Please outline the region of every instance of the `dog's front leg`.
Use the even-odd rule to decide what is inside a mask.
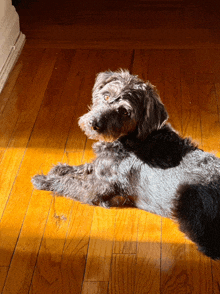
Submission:
[[[93,205],[98,205],[106,207],[109,207],[111,202],[110,201],[117,193],[115,185],[105,180],[101,179],[97,175],[93,164],[88,164],[77,166],[71,166],[64,164],[59,164],[51,169],[51,171],[46,175],[37,175],[32,178],[32,182],[35,188],[41,190],[51,191],[56,194],[61,195],[72,198],[79,201],[83,203],[87,203]]]
[[[67,164],[63,164],[59,163],[59,164],[53,167],[48,174],[54,176],[54,175],[63,176],[69,174],[75,175],[73,176],[76,177],[83,177],[84,175],[91,174],[93,170],[93,164],[90,164],[88,163],[76,166],[71,166]]]

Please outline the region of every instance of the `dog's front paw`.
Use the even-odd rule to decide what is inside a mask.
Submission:
[[[31,181],[36,189],[40,190],[44,190],[51,191],[51,182],[52,181],[48,180],[47,176],[43,175],[35,175],[32,179]]]
[[[68,164],[63,164],[59,163],[59,164],[53,167],[50,171],[48,175],[54,175],[63,176],[69,173],[74,173],[76,169],[75,170],[73,166],[66,165]]]

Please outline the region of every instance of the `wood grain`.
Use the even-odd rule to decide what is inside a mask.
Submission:
[[[85,281],[109,281],[110,275],[111,262],[113,250],[113,243],[115,222],[115,218],[116,210],[113,209],[106,212],[103,208],[96,208],[94,212],[94,216],[91,229],[87,260],[85,275]]]
[[[161,217],[148,213],[141,211],[139,214],[138,230],[137,259],[136,269],[135,288],[134,294],[143,293],[160,293],[160,279],[161,257],[161,250],[162,236],[161,223],[162,225]]]
[[[106,282],[84,282],[82,292],[80,293],[85,294],[91,294],[95,293],[100,294],[107,294],[108,292],[108,283]]]
[[[0,291],[2,292],[4,285],[7,275],[9,268],[10,267],[4,267],[4,266],[2,267],[1,265],[0,270]]]
[[[39,293],[39,291],[43,293],[51,293],[58,292],[58,293],[62,291],[62,279],[61,264],[63,252],[71,214],[73,203],[74,202],[69,199],[58,197],[54,197],[50,208],[50,212],[40,246],[39,253],[32,280],[30,293]]]
[[[183,136],[191,137],[197,143],[201,145],[202,143],[201,117],[201,113],[199,105],[199,97],[197,93],[197,89],[198,85],[196,81],[196,77],[198,69],[195,62],[196,56],[196,50],[183,50],[180,52],[181,72],[181,85],[182,107],[182,120],[183,130],[182,132]]]
[[[93,219],[94,209],[93,207],[88,207],[79,203],[74,203],[70,222],[62,259],[61,264],[61,272],[62,286],[61,286],[64,293],[81,293],[82,286],[83,284],[87,258],[91,227]]]
[[[48,216],[48,212],[51,205],[51,196],[45,195],[37,191],[35,191],[31,200],[27,214],[23,223],[21,232],[19,236],[19,239],[16,245],[16,249],[11,261],[9,270],[3,292],[1,293],[7,293],[20,292],[27,293],[29,289],[40,245],[45,225],[47,221]]]
[[[136,261],[136,255],[132,254],[113,254],[112,259],[111,274],[109,286],[109,293],[113,294],[120,293],[124,293],[133,294],[135,289],[135,283]]]
[[[35,162],[37,166],[38,159],[35,152],[31,149],[27,151],[26,149],[32,129],[34,123],[47,85],[49,81],[56,58],[56,52],[54,50],[45,52],[41,65],[44,64],[37,72],[33,82],[33,90],[30,102],[31,110],[24,110],[17,123],[16,129],[10,144],[5,153],[4,159],[1,163],[1,167],[2,175],[1,180],[5,183],[2,187],[1,192],[1,213],[2,217],[0,225],[1,239],[1,244],[3,241],[6,251],[1,251],[1,266],[8,266],[10,262],[20,231],[32,193],[33,188],[30,184],[31,174],[36,167],[34,163]],[[45,76],[42,78],[43,71]],[[7,202],[6,208],[4,207]],[[45,69],[47,69],[45,74]],[[25,154],[25,159],[23,158]],[[14,164],[9,164],[11,162]]]
[[[118,210],[116,214],[115,227],[115,239],[113,249],[113,253],[120,254],[136,254],[137,252],[137,243],[138,221],[138,216],[135,210],[133,209],[124,209],[126,210],[121,209],[123,210]]]

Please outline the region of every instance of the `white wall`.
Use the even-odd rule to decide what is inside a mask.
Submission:
[[[20,32],[19,19],[18,15],[13,5],[12,4],[11,0],[0,0],[0,71],[1,71],[9,55],[12,48],[15,44]]]
[[[0,0],[0,92],[4,85],[13,66],[16,61],[19,54],[24,44],[25,36],[20,33],[19,17],[13,5],[11,0]]]
[[[0,3],[0,21],[2,18],[6,13],[7,9],[9,9],[12,3],[11,4],[11,0],[7,1],[8,0],[1,0]]]

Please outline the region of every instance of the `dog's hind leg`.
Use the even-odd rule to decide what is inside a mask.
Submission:
[[[213,259],[220,259],[220,205],[219,200],[220,194],[220,181],[218,180],[205,185],[200,184],[188,185],[181,187],[178,198],[175,204],[174,215],[180,226],[180,230],[186,234],[191,240],[197,244],[199,250],[205,254]]]

